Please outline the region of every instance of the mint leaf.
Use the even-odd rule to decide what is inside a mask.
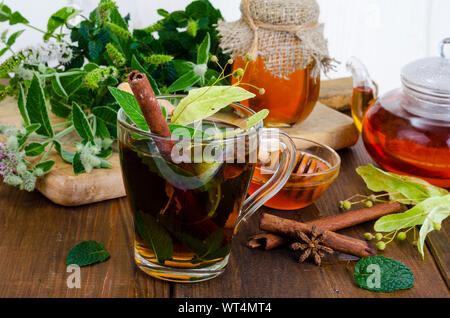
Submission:
[[[409,289],[414,286],[414,276],[410,269],[405,265],[393,259],[382,256],[371,256],[366,258],[361,259],[357,264],[354,271],[354,277],[357,283],[361,288],[376,292],[388,293],[399,290]]]
[[[112,126],[116,126],[117,120],[117,112],[113,109],[107,106],[102,106],[100,107],[96,107],[92,110],[94,114],[97,118],[101,120],[106,124]]]
[[[19,83],[19,87],[18,106],[19,110],[25,125],[29,125],[30,124],[30,120],[26,109],[26,99],[24,90],[22,85],[20,84]]]
[[[72,111],[72,117],[74,126],[80,137],[84,139],[82,140],[94,142],[94,135],[91,128],[88,120],[85,114],[77,103],[73,102]]]
[[[98,242],[92,241],[85,241],[79,243],[69,251],[66,263],[66,265],[77,265],[81,267],[103,262],[109,259],[110,255],[105,249],[103,244]]]
[[[57,28],[66,24],[68,20],[69,20],[74,17],[79,13],[79,11],[72,7],[64,7],[52,15],[49,20],[47,26],[47,34],[43,37],[46,41],[54,32]]]
[[[210,36],[208,32],[200,45],[198,49],[197,62],[198,65],[207,64],[209,60],[209,55],[211,43]]]
[[[113,87],[108,87],[111,93],[122,108],[128,116],[137,126],[139,128],[145,131],[150,131],[138,103],[133,95]]]
[[[159,263],[164,264],[168,260],[172,259],[173,255],[173,243],[171,238],[169,234],[165,228],[152,216],[144,213],[138,210],[135,214],[135,222],[136,230],[139,235],[149,246],[153,251]]]
[[[56,150],[60,155],[65,162],[72,164],[74,159],[75,153],[75,152],[68,151],[63,149],[61,144],[58,140],[54,140],[53,142]],[[84,171],[84,168],[83,169]]]
[[[9,20],[12,12],[10,8],[2,3],[0,5],[0,22],[4,22]]]
[[[14,33],[10,36],[9,37],[7,41],[7,45],[10,46],[14,45],[16,41],[16,39],[26,30],[22,30],[18,31]]]
[[[183,91],[190,87],[191,87],[201,80],[201,76],[197,75],[193,70],[186,73],[177,79],[167,90],[168,93],[171,93],[179,91]]]
[[[9,23],[10,25],[21,24],[27,24],[30,22],[25,18],[17,11],[13,13],[12,13],[9,18]]]
[[[145,73],[150,83],[155,94],[156,95],[161,95],[158,85],[151,75],[147,71],[139,62],[135,56],[134,54],[131,61],[131,68],[140,72]]]
[[[34,73],[28,93],[26,99],[26,110],[30,120],[30,123],[34,124],[34,123],[42,125],[36,132],[41,135],[49,137],[54,137],[54,132],[50,122],[49,116],[45,100],[45,95],[42,87],[36,73]]]
[[[188,96],[182,99],[174,112],[172,119],[172,124],[187,125],[205,119],[233,103],[248,99],[255,97],[255,95],[240,87],[228,86],[216,86],[212,87],[206,87],[190,90]]]
[[[34,142],[29,144],[25,147],[25,152],[28,157],[35,157],[41,155],[45,150],[45,149],[50,142],[43,143],[43,144]]]
[[[72,161],[73,167],[73,171],[75,175],[78,175],[85,172],[85,169],[83,164],[81,160],[81,155],[78,151],[77,153],[75,153],[73,158]]]
[[[55,165],[55,161],[51,160],[50,160],[43,162],[36,165],[35,168],[39,168],[43,170],[46,173],[50,171],[53,167]]]
[[[18,145],[20,149],[26,142],[31,134],[36,131],[40,128],[40,124],[32,124],[24,127],[25,129],[25,134],[19,136]]]

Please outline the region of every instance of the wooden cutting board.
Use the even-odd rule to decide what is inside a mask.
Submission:
[[[63,161],[54,150],[48,158],[56,161],[55,167],[47,175],[39,180],[36,189],[54,203],[65,206],[78,206],[126,196],[122,178],[118,153],[114,153],[108,161],[113,165],[113,169],[97,169],[89,174],[74,175],[72,166]],[[290,136],[301,137],[326,144],[337,150],[353,146],[357,142],[359,134],[355,127],[351,118],[330,108],[318,103],[310,117],[303,124],[285,130]],[[19,127],[22,121],[17,108],[17,103],[13,98],[9,98],[0,103],[0,124],[13,124]],[[70,150],[68,144],[64,147]]]

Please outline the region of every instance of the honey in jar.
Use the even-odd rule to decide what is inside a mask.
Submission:
[[[250,83],[258,87],[264,88],[265,94],[261,95],[256,88],[244,86],[244,88],[254,93],[256,97],[242,103],[256,112],[267,108],[270,112],[265,121],[265,125],[269,127],[288,127],[303,122],[312,112],[318,100],[320,91],[320,75],[313,77],[311,72],[314,67],[314,62],[305,69],[296,71],[290,75],[289,79],[279,78],[274,77],[264,66],[264,59],[259,57],[254,61],[249,63],[245,75],[243,79],[243,83]],[[245,68],[246,61],[241,58],[236,58],[234,65],[234,69]],[[235,84],[236,79],[232,80]]]

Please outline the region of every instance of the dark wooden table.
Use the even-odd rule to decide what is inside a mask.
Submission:
[[[425,261],[421,258],[416,247],[406,242],[390,244],[383,255],[399,260],[411,268],[415,277],[415,285],[411,290],[396,292],[392,294],[377,294],[358,288],[352,277],[354,262],[343,261],[333,262],[320,268],[310,264],[298,264],[293,254],[284,249],[267,252],[248,249],[245,245],[247,237],[258,232],[258,215],[254,216],[241,230],[234,240],[229,266],[221,277],[206,282],[191,284],[177,284],[160,281],[147,276],[135,266],[133,256],[133,240],[132,217],[125,198],[77,208],[66,208],[54,205],[39,193],[27,193],[1,184],[0,189],[0,297],[220,297],[404,297],[449,297],[450,248],[449,243],[450,224],[446,221],[441,232],[432,234],[425,250]],[[356,167],[371,162],[360,142],[356,147],[340,152],[343,164],[340,177],[315,205],[298,212],[293,216],[305,221],[339,212],[337,202],[356,193],[367,193],[364,183],[355,172]],[[81,289],[68,289],[66,282],[70,274],[66,272],[65,262],[68,251],[77,243],[84,240],[94,240],[104,243],[106,248],[111,254],[111,259],[104,263],[81,269]],[[359,238],[373,227],[373,222],[341,232],[344,234]],[[270,211],[281,215],[286,213]]]

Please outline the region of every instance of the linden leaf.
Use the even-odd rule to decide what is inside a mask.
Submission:
[[[230,104],[255,97],[255,95],[242,88],[233,86],[215,86],[211,87],[205,87],[191,90],[187,96],[181,100],[172,117],[172,124],[187,125],[200,121],[213,115]]]
[[[246,129],[248,129],[256,125],[260,122],[264,120],[269,114],[269,110],[265,109],[257,113],[249,118],[246,124]]]
[[[418,244],[418,250],[424,259],[424,247],[426,236],[434,230],[437,223],[440,226],[445,219],[450,215],[450,204],[444,206],[437,206],[426,216],[425,220],[422,225],[419,233]]]
[[[444,196],[450,193],[446,190],[435,187],[423,180],[411,177],[397,175],[392,173],[386,172],[373,166],[370,164],[367,166],[357,168],[357,173],[364,179],[369,189],[375,192],[388,192],[390,195],[392,200],[407,204],[416,204],[428,198],[436,196]]]
[[[403,213],[388,215],[381,218],[375,223],[375,231],[380,232],[390,232],[402,229],[405,229],[414,226],[423,224],[431,212],[436,208],[442,208],[448,212],[450,209],[450,194],[443,197],[434,197],[427,199],[422,202],[418,203],[415,207]]]

